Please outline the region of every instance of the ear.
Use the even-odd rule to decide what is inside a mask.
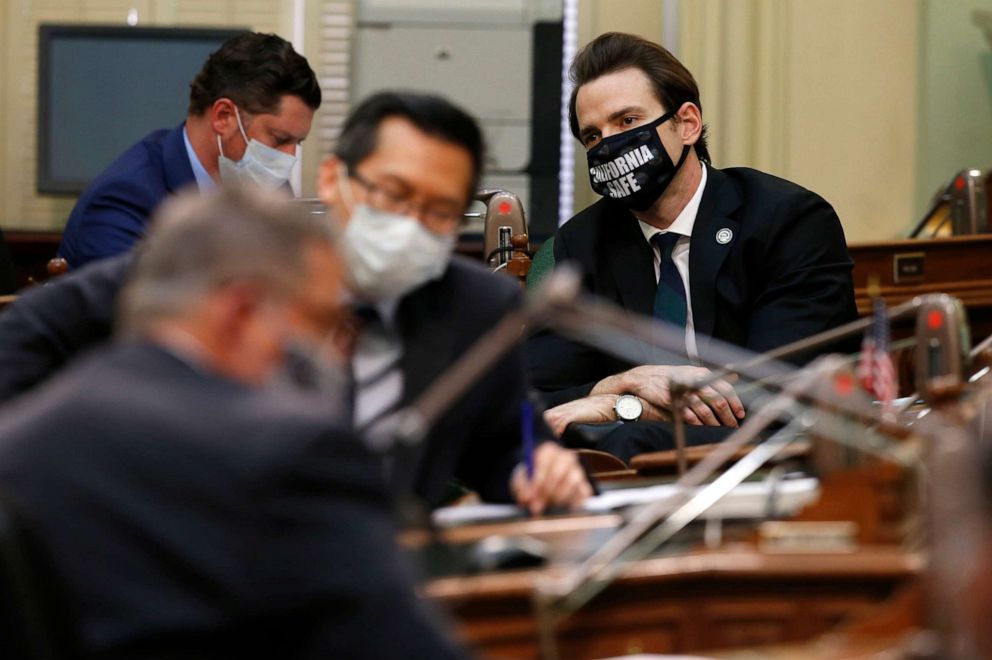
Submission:
[[[679,109],[677,113],[679,125],[678,127],[683,144],[690,145],[694,145],[699,139],[702,132],[703,124],[701,116],[701,112],[696,104],[686,101]]]
[[[346,168],[342,160],[333,154],[326,157],[319,167],[317,178],[317,193],[322,203],[326,206],[331,217],[340,223],[346,223],[352,215],[351,200],[346,199],[341,192],[341,185],[350,185],[349,181],[341,181],[342,175]]]
[[[215,133],[221,135],[222,139],[228,138],[234,133],[239,131],[235,109],[235,105],[233,101],[225,96],[216,100],[207,111],[209,116],[211,127]]]
[[[316,185],[317,193],[322,203],[329,207],[332,207],[339,202],[340,195],[339,184],[340,171],[342,166],[340,159],[334,155],[328,155],[322,162],[318,169]]]
[[[225,287],[216,298],[214,309],[219,319],[219,327],[223,335],[232,343],[238,342],[249,328],[261,303],[261,297],[257,287],[240,283]]]

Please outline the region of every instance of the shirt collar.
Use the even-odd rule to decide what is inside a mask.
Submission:
[[[389,330],[394,327],[398,309],[401,297],[391,297],[377,300],[373,302],[364,302],[356,298],[347,292],[344,299],[345,305],[369,307],[375,310],[384,326]]]
[[[186,150],[194,175],[199,191],[205,191],[213,189],[216,185],[216,183],[203,166],[201,162],[193,149],[188,137],[187,127],[184,124],[183,131],[183,137]]]
[[[707,169],[705,164],[701,164],[702,171],[699,185],[687,204],[669,227],[665,230],[661,230],[640,220],[638,222],[645,239],[650,243],[651,239],[655,234],[669,232],[691,237],[703,193],[707,180]]]

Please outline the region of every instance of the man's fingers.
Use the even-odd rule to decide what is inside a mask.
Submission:
[[[526,486],[521,485],[514,489],[514,494],[520,504],[527,507],[533,515],[540,514],[549,505],[561,505],[574,507],[578,505],[593,492],[575,453],[564,449],[552,443],[544,443],[535,451],[533,480],[528,480]]]
[[[731,384],[725,380],[717,380],[712,385],[726,400],[729,404],[732,412],[737,419],[743,419],[745,415],[745,411],[744,406]],[[731,375],[736,382],[736,375],[732,375]]]
[[[703,401],[713,412],[718,420],[719,424],[730,427],[738,427],[737,418],[732,408],[732,404],[728,401],[724,394],[711,387],[705,387],[700,391],[699,396]]]
[[[592,495],[592,489],[583,471],[580,467],[569,471],[562,485],[561,489],[557,494],[553,501],[555,504],[568,507],[573,509],[579,507],[585,499]]]
[[[696,414],[691,408],[684,408],[683,411],[683,419],[687,424],[694,425],[703,425],[703,423]]]
[[[687,402],[688,408],[692,410],[703,425],[712,426],[718,426],[721,424],[710,407],[698,394],[692,394],[687,397]]]
[[[544,443],[539,448],[535,455],[535,471],[534,486],[537,498],[546,503],[553,501],[556,493],[560,491],[568,476],[569,471],[573,466],[573,460],[577,468],[577,461],[572,453],[552,444]]]

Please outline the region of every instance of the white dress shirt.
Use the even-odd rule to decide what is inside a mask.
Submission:
[[[352,376],[356,386],[353,414],[354,428],[362,434],[367,444],[375,451],[387,451],[390,447],[396,422],[395,413],[404,389],[404,378],[400,363],[403,353],[402,343],[396,324],[396,315],[400,298],[392,298],[378,301],[372,305],[378,314],[379,321],[364,329],[359,335],[351,361]],[[370,380],[367,386],[359,385]]]
[[[183,128],[183,135],[185,147],[194,175],[198,189],[203,192],[213,189],[217,185],[204,167],[196,154],[189,140],[186,125]]]

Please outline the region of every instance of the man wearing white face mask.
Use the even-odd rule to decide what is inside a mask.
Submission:
[[[236,105],[234,111],[237,126],[246,146],[240,160],[236,161],[224,155],[221,134],[216,133],[216,140],[219,153],[218,158],[218,170],[220,178],[226,182],[259,187],[274,190],[288,185],[290,175],[298,159],[298,144],[289,142],[289,149],[271,147],[247,135]]]
[[[508,356],[438,421],[420,446],[409,448],[392,446],[393,412],[413,400],[464,351],[520,301],[520,290],[510,280],[493,275],[480,265],[452,255],[456,236],[481,170],[483,144],[478,125],[465,113],[439,97],[407,93],[383,93],[370,97],[353,110],[342,131],[335,153],[321,165],[317,189],[331,216],[344,226],[340,247],[354,301],[367,310],[352,362],[355,387],[354,427],[391,458],[390,477],[396,492],[412,493],[433,506],[441,500],[446,483],[454,476],[490,500],[515,500],[537,513],[552,505],[575,506],[591,493],[591,487],[573,453],[547,441],[535,451],[532,478],[521,464],[521,402],[527,389],[519,350]]]
[[[299,146],[309,132],[314,114],[322,99],[317,78],[305,59],[285,40],[273,34],[248,33],[230,39],[210,56],[192,83],[187,119],[176,128],[155,131],[127,150],[94,180],[79,199],[67,222],[59,252],[74,270],[88,262],[125,252],[144,235],[149,217],[162,200],[182,187],[196,185],[201,191],[211,188],[219,181],[236,182],[255,187],[289,190],[289,176],[299,156]]]

